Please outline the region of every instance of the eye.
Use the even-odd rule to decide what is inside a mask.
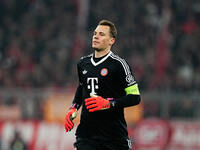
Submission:
[[[98,33],[95,31],[94,30],[93,35],[96,35]]]
[[[100,35],[102,36],[106,35],[102,32],[100,32]]]

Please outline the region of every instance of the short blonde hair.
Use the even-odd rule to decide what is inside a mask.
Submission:
[[[110,22],[112,21],[105,20],[101,20],[98,25],[103,25],[111,27],[110,28],[110,34],[113,38],[117,38],[117,30],[114,24],[115,23]]]

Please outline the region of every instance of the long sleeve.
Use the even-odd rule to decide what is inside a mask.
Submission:
[[[74,107],[78,110],[81,106],[82,102],[82,85],[78,84],[80,85],[77,87],[75,95],[72,103],[72,107]]]
[[[134,106],[139,104],[141,100],[140,95],[137,95],[129,94],[120,98],[115,99],[115,107],[123,107],[121,108],[127,107]]]
[[[136,82],[131,70],[130,67],[126,61],[123,61],[122,65],[118,66],[118,78],[122,83],[123,89],[125,90],[126,94],[126,95],[119,98],[116,98],[113,102],[113,106],[118,107],[125,108],[123,107],[128,107],[132,106],[137,105],[140,103],[141,99],[139,90],[137,82]]]
[[[79,84],[76,90],[74,98],[72,102],[72,106],[70,107],[74,107],[78,110],[81,106],[82,104],[83,92],[83,87],[81,78],[80,74],[79,63],[77,65],[77,71],[79,80]]]

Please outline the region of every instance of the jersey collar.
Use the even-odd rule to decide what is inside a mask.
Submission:
[[[92,55],[91,59],[91,63],[95,66],[96,66],[102,63],[103,62],[111,55],[112,51],[110,51],[107,56],[106,56],[96,63],[93,59],[94,55]]]

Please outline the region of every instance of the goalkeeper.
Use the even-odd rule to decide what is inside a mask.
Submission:
[[[76,131],[76,141],[74,145],[77,150],[132,150],[129,138],[128,139],[127,125],[124,116],[124,108],[136,105],[140,103],[140,95],[138,86],[132,74],[130,67],[126,61],[113,53],[111,50],[112,45],[116,42],[117,31],[114,24],[107,20],[101,20],[97,26],[93,34],[92,43],[92,48],[94,49],[94,53],[81,58],[77,65],[79,82],[72,105],[66,115],[65,120],[65,129],[67,133],[74,128],[73,120],[76,116],[78,110],[82,105],[81,119]]]

